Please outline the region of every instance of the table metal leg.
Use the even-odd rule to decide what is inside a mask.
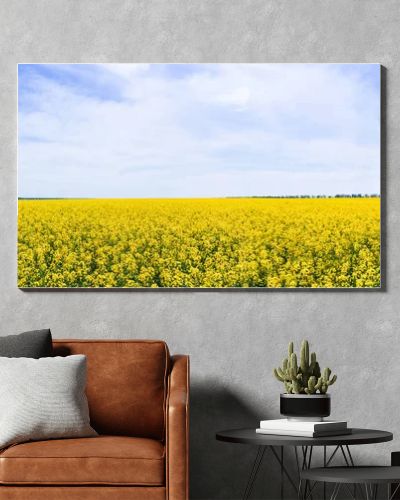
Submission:
[[[391,491],[391,484],[388,484],[388,500],[393,500],[393,499],[398,491],[400,487],[400,483],[398,483],[392,494]]]
[[[281,471],[280,484],[280,492],[281,500],[284,500],[284,473],[283,469],[284,457],[284,448],[285,447],[281,446],[281,457],[280,455],[281,464],[280,473]]]
[[[369,487],[368,486],[370,485],[366,484],[365,485],[366,499],[369,500],[373,500],[370,497]]]
[[[335,485],[331,495],[330,500],[336,500],[337,495],[338,495],[341,485],[340,483],[335,483]]]
[[[354,461],[352,457],[349,445],[346,445],[342,446],[341,444],[340,449],[346,463],[347,468],[348,467],[354,467]],[[354,489],[353,496],[355,500],[356,500],[357,492],[357,486],[355,483],[353,487]],[[363,496],[363,492],[362,488],[359,488],[362,496]]]
[[[355,495],[356,489],[355,489],[352,491],[350,487],[351,486],[345,483],[344,485],[346,488],[348,492],[352,498],[354,500],[356,500],[356,496]],[[356,486],[355,484],[354,486]]]
[[[301,473],[300,469],[299,458],[298,453],[297,446],[294,446],[294,448],[296,463],[298,476],[299,482],[301,478],[300,473]]]
[[[298,491],[297,498],[298,500],[302,500],[302,480],[300,476],[300,478],[298,487]]]
[[[278,451],[274,446],[265,446],[259,446],[257,452],[246,486],[243,496],[243,500],[248,500],[253,490],[256,478],[266,451],[269,447],[280,467],[280,499],[284,500],[284,488],[285,476],[296,492],[299,499],[312,499],[312,493],[317,483],[315,482],[311,485],[309,481],[304,481],[304,493],[303,490],[303,483],[301,479],[301,471],[310,469],[312,464],[313,450],[313,446],[301,446],[302,460],[299,459],[298,450],[295,445],[294,448],[298,478],[297,486],[294,478],[287,468],[284,462],[285,457],[282,445]],[[327,446],[324,446],[323,454],[323,463],[324,467],[328,467],[339,450],[347,467],[354,467],[354,461],[348,445],[337,445],[334,450],[328,458]],[[374,500],[377,494],[377,488],[366,490],[367,500]],[[336,484],[329,499],[336,500],[340,486]],[[327,488],[326,483],[323,483],[323,499],[326,500],[327,496]],[[356,499],[356,484],[353,496],[354,500]],[[360,488],[363,497],[365,492]],[[393,495],[388,499],[393,500]]]
[[[315,482],[311,485],[310,481],[305,480],[304,485],[304,492],[303,492],[301,476],[299,478],[298,494],[298,498],[301,499],[306,500],[310,498],[312,500],[312,493],[317,483]],[[302,450],[303,458],[301,468],[301,470],[307,470],[311,468],[312,457],[313,451],[313,446],[302,446]]]
[[[285,475],[294,489],[296,492],[297,490],[297,486],[294,481],[291,475],[285,465],[284,462],[279,455],[274,446],[269,446],[269,447],[278,463],[280,464],[282,477]]]
[[[311,468],[312,455],[313,451],[313,446],[302,446],[303,459],[302,466],[302,470],[307,470]],[[313,488],[311,488],[308,480],[305,481],[304,490],[304,498],[306,498],[311,497],[311,500],[313,500],[312,499],[311,493]],[[307,491],[310,490],[309,492]]]
[[[307,481],[309,485],[309,491],[304,493],[303,500],[308,500],[310,497],[312,500],[312,492],[318,483],[315,480],[311,486],[311,481]]]
[[[327,459],[327,448],[325,445],[323,451],[324,456],[323,457],[323,461],[324,467],[326,467]],[[326,500],[326,482],[324,482],[323,485],[323,500]]]
[[[328,460],[327,459],[326,466],[327,467],[328,467],[330,463],[331,463],[337,452],[339,448],[339,446],[336,446],[335,449]]]
[[[298,487],[294,479],[287,468],[284,462],[284,457],[283,446],[278,452],[274,446],[259,446],[257,452],[257,454],[252,467],[251,471],[243,496],[243,500],[249,499],[253,489],[256,478],[264,456],[267,449],[270,449],[280,467],[281,487],[280,491],[281,495],[281,499],[283,500],[284,496],[284,482],[285,476],[297,494],[298,490]],[[298,472],[300,473],[300,468],[298,468]]]
[[[327,446],[324,446],[323,455],[323,461],[324,467],[329,467],[332,461],[339,451],[343,457],[347,467],[354,467],[354,461],[348,445],[337,445],[328,458]],[[311,487],[309,480],[304,482],[304,492],[302,491],[303,483],[299,480],[298,497],[305,499],[312,498],[311,494],[316,484],[315,482]],[[303,456],[301,470],[307,470],[311,468],[312,454],[312,447],[302,446],[302,452]],[[323,499],[326,500],[327,496],[327,486],[325,482],[323,484]],[[354,491],[351,496],[356,500],[357,485],[354,485]],[[332,494],[337,496],[338,492],[333,490]],[[363,497],[365,493],[360,489]],[[372,492],[370,492],[370,496],[372,500]]]
[[[345,447],[347,451],[350,462],[352,467],[354,467],[354,462],[351,454],[349,445],[346,445]]]
[[[377,500],[378,484],[372,484],[366,483],[365,486],[366,496],[367,500]]]
[[[266,450],[266,446],[259,446],[257,452],[248,481],[244,492],[243,499],[243,500],[247,500],[249,498],[254,486],[254,483],[259,469]]]

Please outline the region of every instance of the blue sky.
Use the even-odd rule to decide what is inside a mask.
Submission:
[[[19,197],[199,197],[358,193],[380,193],[380,66],[374,64],[77,64],[21,64],[19,68]]]

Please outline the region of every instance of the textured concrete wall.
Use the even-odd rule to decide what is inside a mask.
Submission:
[[[225,0],[75,0],[0,1],[0,335],[50,326],[55,337],[165,338],[173,352],[190,353],[192,361],[192,498],[213,499],[239,498],[254,451],[248,447],[215,443],[214,434],[217,429],[244,425],[255,426],[260,417],[277,417],[279,385],[271,378],[271,367],[278,362],[289,339],[299,340],[305,336],[317,345],[323,363],[329,362],[339,374],[339,381],[332,391],[334,416],[348,418],[353,425],[400,431],[398,384],[400,377],[399,285],[400,271],[399,247],[400,197],[400,73],[399,58],[400,36],[400,6],[398,0]],[[16,88],[17,62],[381,62],[386,68],[387,131],[386,192],[386,253],[387,259],[386,290],[378,292],[170,292],[93,292],[79,293],[24,292],[16,289]],[[360,447],[357,456],[360,460],[388,462],[390,450],[400,449],[400,439],[395,439],[391,444]],[[276,485],[265,474],[270,460],[266,460],[255,494],[276,496]]]

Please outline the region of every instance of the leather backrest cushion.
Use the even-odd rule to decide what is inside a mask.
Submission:
[[[91,425],[100,434],[133,436],[138,437],[145,437],[162,440],[165,433],[165,403],[168,373],[170,368],[170,358],[167,346],[163,341],[143,341],[71,340],[53,340],[54,355],[64,356],[74,354],[83,354],[87,356],[88,379],[86,392],[88,397]]]

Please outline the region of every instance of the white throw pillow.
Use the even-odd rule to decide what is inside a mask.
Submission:
[[[0,357],[0,449],[12,444],[23,442],[59,438],[91,437],[97,435],[90,423],[88,404],[85,392],[86,382],[86,355],[73,355],[71,356],[35,359],[25,358],[14,358]]]

